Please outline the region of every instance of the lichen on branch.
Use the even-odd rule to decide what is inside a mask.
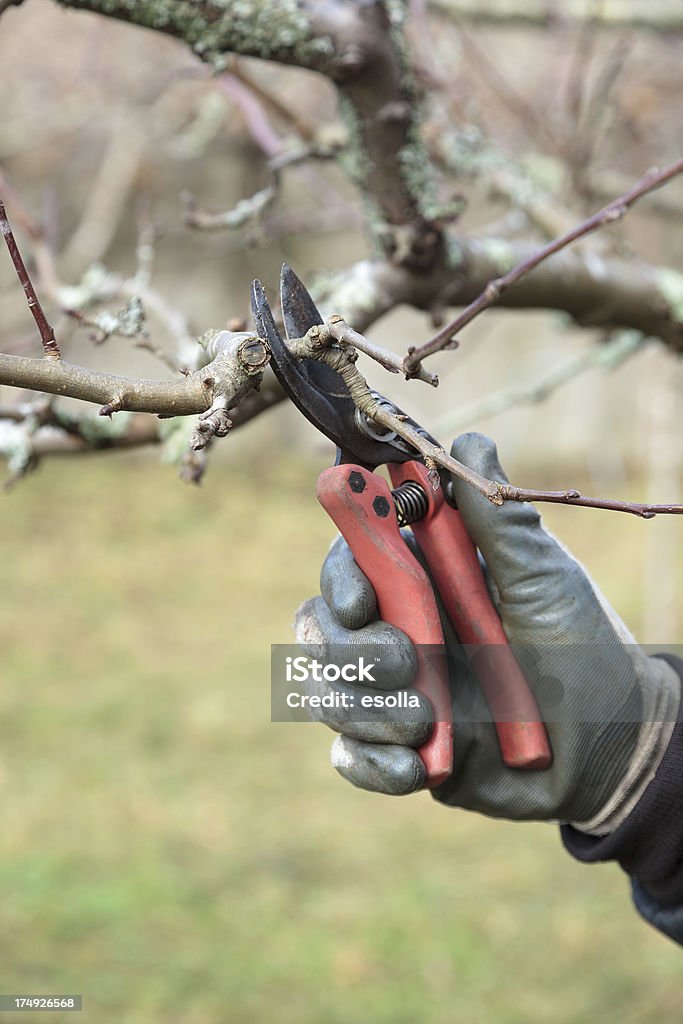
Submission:
[[[102,14],[174,36],[189,45],[198,57],[220,71],[226,66],[229,53],[257,57],[318,71],[329,77],[337,88],[340,115],[347,131],[348,141],[339,160],[363,198],[367,227],[375,249],[397,263],[424,273],[443,257],[441,229],[437,222],[448,214],[437,202],[432,167],[421,135],[419,101],[403,32],[407,6],[402,0],[168,0],[57,0],[62,6]]]
[[[103,415],[109,415],[121,411],[146,412],[167,417],[204,413],[220,400],[227,408],[238,403],[251,391],[258,387],[269,358],[267,343],[250,333],[211,332],[205,344],[212,359],[202,368],[170,380],[148,380],[105,373],[69,363],[64,360],[37,358],[0,354],[0,384],[74,398],[99,404]]]
[[[321,65],[334,51],[329,37],[316,34],[305,5],[295,0],[57,0],[62,6],[98,13],[172,35],[187,43],[201,59],[219,66],[225,54],[229,52],[315,68]]]

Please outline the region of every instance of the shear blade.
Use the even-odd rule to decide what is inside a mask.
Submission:
[[[276,324],[262,284],[257,280],[252,283],[252,311],[256,329],[270,344],[272,369],[287,394],[303,415],[338,447],[338,462],[354,463],[373,469],[388,462],[404,462],[420,456],[398,439],[383,441],[358,428],[356,406],[341,376],[329,366],[317,360],[293,357]],[[291,268],[284,264],[281,276],[281,298],[283,318],[288,338],[302,337],[314,325],[324,322],[309,292]]]
[[[280,300],[287,339],[302,338],[312,326],[322,325],[324,321],[310,293],[293,270],[286,263],[282,266],[280,282]],[[325,364],[318,361],[305,359],[298,361],[304,363],[307,376],[316,388],[328,395],[347,399],[349,394],[341,376]]]
[[[287,339],[303,337],[313,325],[322,325],[324,321],[308,290],[288,264],[284,263],[281,270],[280,285],[280,298]]]
[[[286,393],[301,412],[325,435],[338,445],[344,432],[344,424],[334,403],[339,401],[339,391],[344,392],[347,401],[353,404],[341,377],[325,365],[316,360],[296,359],[292,356],[277,327],[263,285],[256,279],[252,285],[251,305],[256,331],[269,342],[271,353],[271,363],[273,371]],[[325,386],[330,384],[333,389],[329,397]]]

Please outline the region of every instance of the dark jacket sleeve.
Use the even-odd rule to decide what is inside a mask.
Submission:
[[[574,857],[586,863],[616,860],[631,877],[634,902],[640,913],[659,930],[683,945],[683,721],[679,712],[679,719],[656,775],[627,819],[612,834],[602,837],[589,836],[568,825],[561,825],[562,838],[566,848]],[[668,655],[662,655],[676,670],[683,681],[683,661]]]

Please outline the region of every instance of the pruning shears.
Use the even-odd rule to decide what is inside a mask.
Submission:
[[[435,722],[429,738],[418,751],[426,769],[425,788],[437,786],[451,774],[453,766],[453,725],[443,633],[436,601],[428,575],[401,536],[400,526],[411,526],[460,641],[464,645],[488,703],[497,732],[503,762],[511,769],[540,770],[550,767],[553,756],[537,703],[513,654],[487,590],[477,552],[457,510],[448,503],[443,485],[435,490],[422,458],[399,436],[358,411],[341,376],[325,363],[309,358],[294,358],[278,329],[263,287],[257,279],[252,286],[252,311],[257,332],[270,343],[272,369],[288,396],[310,422],[337,445],[337,463],[319,476],[316,497],[348,543],[356,561],[375,589],[381,619],[399,628],[415,645],[418,662],[417,689],[430,701]],[[309,292],[287,264],[282,268],[280,301],[287,339],[302,338],[311,327],[324,322]],[[373,470],[386,464],[394,489]],[[400,413],[392,403],[376,393],[375,398]],[[407,418],[413,427],[433,440],[418,424]]]

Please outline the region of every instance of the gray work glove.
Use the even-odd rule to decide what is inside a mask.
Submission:
[[[527,503],[508,502],[497,508],[469,486],[453,478],[456,501],[466,527],[484,558],[489,589],[506,633],[537,700],[550,736],[554,757],[550,770],[530,772],[508,769],[501,760],[494,724],[477,683],[462,667],[462,655],[452,627],[442,616],[447,647],[453,655],[450,677],[454,725],[454,767],[451,777],[432,793],[439,801],[494,816],[523,820],[562,820],[593,834],[608,834],[628,815],[652,777],[667,746],[678,710],[680,683],[672,667],[640,649],[576,560],[544,529],[536,509]],[[322,596],[307,602],[297,612],[297,639],[304,644],[327,644],[328,658],[339,661],[344,651],[381,647],[380,670],[371,692],[410,689],[415,677],[415,657],[408,639],[392,626],[376,621],[375,594],[342,538],[337,539],[324,564],[321,577]],[[417,751],[431,730],[428,704],[420,696],[420,708],[359,714],[341,709],[323,710],[318,716],[340,734],[332,746],[332,762],[341,775],[360,788],[401,795],[422,788],[425,771]],[[506,481],[493,441],[479,434],[465,434],[454,442],[451,455],[489,479]]]

